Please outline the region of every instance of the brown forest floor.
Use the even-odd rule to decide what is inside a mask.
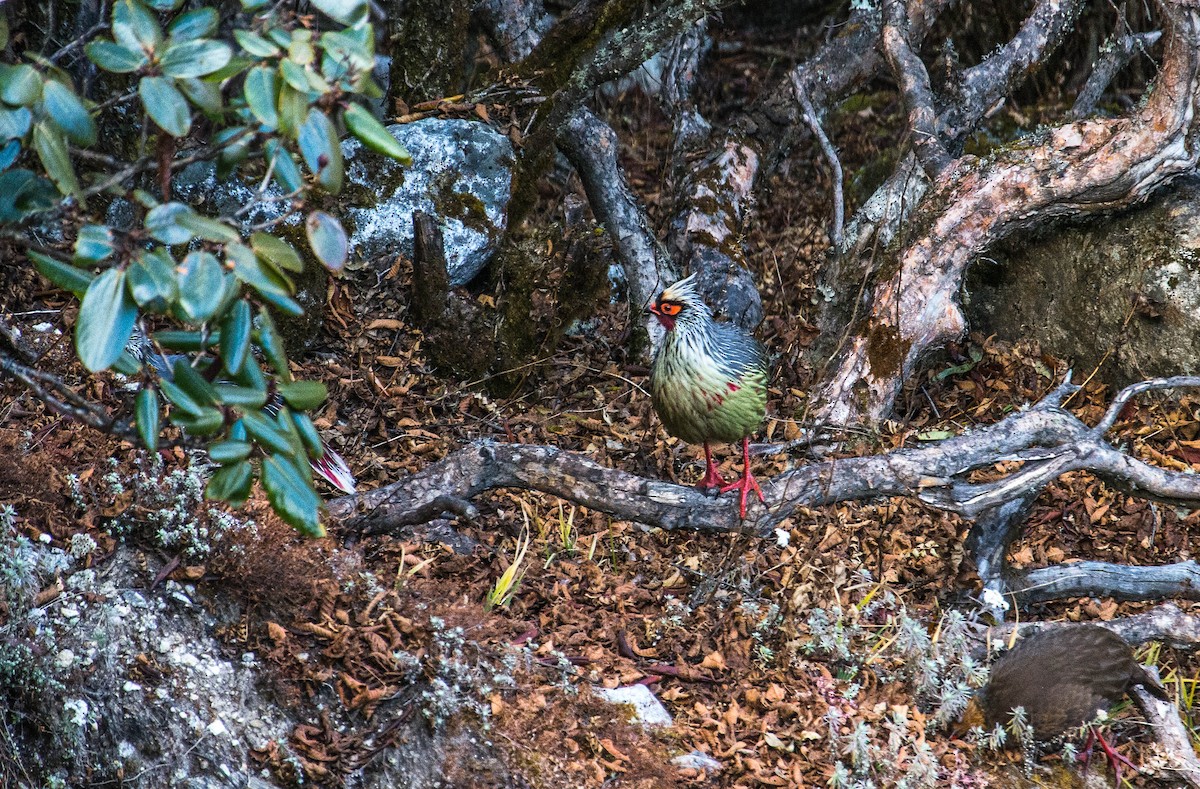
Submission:
[[[240,553],[221,546],[203,566],[183,565],[175,572],[242,600],[246,616],[225,634],[232,655],[254,648],[275,667],[281,703],[298,703],[332,685],[342,706],[319,725],[303,728],[262,761],[284,775],[288,750],[298,755],[309,781],[336,786],[338,771],[368,751],[367,738],[410,680],[390,654],[409,652],[427,680],[441,677],[453,648],[445,633],[463,627],[476,683],[446,715],[450,726],[490,719],[492,743],[536,786],[827,786],[839,760],[853,772],[854,751],[873,752],[875,786],[896,785],[924,747],[943,769],[939,786],[1022,785],[1016,755],[987,752],[925,726],[938,701],[916,695],[912,663],[936,654],[944,614],[973,590],[970,569],[963,561],[964,524],[907,498],[802,511],[786,523],[788,545],[649,530],[537,494],[501,491],[480,501],[481,519],[453,527],[478,546],[465,556],[421,533],[342,545],[339,534],[318,543],[298,540],[256,500],[249,505],[261,534]],[[333,395],[317,421],[368,489],[424,467],[474,439],[554,444],[636,473],[688,483],[701,476],[697,451],[664,436],[645,393],[645,372],[624,361],[622,306],[601,314],[596,330],[565,340],[535,366],[514,396],[489,394],[488,383],[433,376],[407,318],[408,262],[400,259],[387,278],[362,273],[331,287],[328,318],[314,353],[298,360],[304,374],[325,380]],[[824,251],[829,179],[814,150],[803,147],[786,161],[763,198],[746,242],[769,316],[759,334],[778,358],[765,435],[776,442],[795,436],[813,373],[801,359],[813,337],[814,270]],[[48,532],[59,545],[85,529],[101,544],[97,562],[113,544],[105,528],[133,504],[100,484],[109,456],[131,462],[139,452],[49,414],[31,399],[5,390],[0,445],[33,447],[21,460],[20,484],[3,490],[26,533]],[[1041,497],[1011,558],[1021,566],[1075,558],[1154,564],[1187,559],[1199,516],[1127,498],[1080,474],[1062,479]],[[953,361],[934,363],[909,386],[894,422],[847,450],[858,454],[885,451],[990,422],[1043,395],[1065,371],[1065,361],[974,336],[960,351],[979,350],[983,358],[970,370],[940,378]],[[1144,398],[1124,414],[1117,433],[1137,456],[1178,469],[1200,461],[1200,401]],[[647,204],[657,204],[669,127],[651,102],[633,93],[616,102],[611,117],[622,134],[631,185]],[[852,173],[896,143],[880,128],[899,128],[894,96],[884,94],[833,117],[829,128]],[[649,735],[622,721],[620,711],[590,699],[586,687],[647,683],[676,717],[670,732]],[[718,59],[711,104],[742,103],[782,68],[766,47]],[[50,321],[67,331],[73,307],[31,279],[17,284],[4,311],[51,310],[24,322]],[[1105,620],[1146,607],[1082,598],[1020,612],[1022,619]],[[485,610],[485,596],[511,562],[523,533],[531,535],[519,585],[508,606]],[[1189,693],[1200,663],[1164,647],[1145,656]],[[1123,750],[1137,763],[1150,759],[1146,733],[1126,708],[1115,725]],[[906,616],[922,622],[936,641],[921,659],[898,650]],[[677,770],[668,758],[699,748],[724,763],[717,776]],[[1093,383],[1069,404],[1086,421],[1095,422],[1111,393]],[[706,603],[688,606],[698,583],[724,567],[728,576]],[[756,473],[766,477],[804,461],[780,455],[756,458]],[[105,378],[87,385],[87,392],[115,405],[124,396]],[[64,479],[78,473],[92,506],[76,509]],[[561,216],[562,189],[543,194],[543,217]],[[451,785],[482,785],[465,767]],[[1037,779],[1045,785],[1070,785],[1061,771]],[[65,341],[59,344],[59,369],[70,373]],[[487,680],[493,668],[508,672],[512,682]],[[1133,786],[1171,785],[1132,775]],[[378,583],[348,583],[364,570]],[[736,471],[731,451],[722,470]]]

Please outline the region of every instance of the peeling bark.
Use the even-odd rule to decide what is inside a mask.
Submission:
[[[890,410],[901,385],[927,351],[960,336],[966,326],[957,299],[965,268],[990,244],[1017,231],[1061,217],[1110,212],[1142,199],[1177,175],[1193,170],[1198,158],[1193,122],[1200,91],[1200,13],[1180,2],[1160,2],[1166,23],[1164,64],[1142,110],[1124,119],[1079,121],[1047,131],[1037,145],[1014,145],[984,163],[968,156],[955,160],[935,182],[912,221],[921,230],[897,253],[897,271],[875,288],[871,313],[844,348],[820,394],[820,415],[834,425],[882,419]]]

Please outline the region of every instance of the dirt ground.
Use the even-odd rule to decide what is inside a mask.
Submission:
[[[223,635],[232,652],[254,650],[274,668],[280,703],[301,705],[324,685],[335,687],[342,707],[260,759],[281,777],[336,787],[346,766],[361,763],[381,716],[414,678],[444,680],[450,655],[462,664],[457,701],[423,713],[442,726],[487,727],[493,747],[534,786],[684,786],[1023,785],[1019,756],[952,738],[941,722],[953,700],[930,690],[929,675],[966,674],[952,608],[968,605],[975,586],[962,546],[967,524],[906,498],[805,510],[787,522],[777,541],[660,532],[533,493],[502,491],[481,499],[478,521],[352,541],[332,523],[329,538],[315,543],[295,537],[257,498],[247,507],[260,532],[236,546],[221,543],[200,563],[183,556],[175,573],[243,605],[243,622]],[[387,484],[477,439],[556,445],[635,473],[689,483],[701,477],[700,452],[665,436],[646,393],[646,370],[625,358],[623,305],[609,306],[593,327],[537,357],[514,394],[500,396],[488,380],[457,380],[432,373],[418,332],[407,322],[410,263],[400,258],[383,279],[364,271],[330,285],[325,326],[311,352],[296,358],[303,375],[324,380],[332,393],[316,424],[348,461],[364,489]],[[828,175],[815,148],[804,144],[785,161],[764,195],[745,241],[768,315],[759,333],[776,360],[768,416],[760,441],[779,442],[796,437],[815,372],[803,357],[814,338],[815,271],[827,248]],[[138,507],[103,483],[111,456],[131,466],[140,452],[57,417],[9,386],[0,402],[0,440],[6,450],[29,446],[3,491],[23,531],[65,545],[80,531],[98,541],[97,564],[114,545],[109,526]],[[974,335],[912,380],[891,423],[850,443],[847,454],[880,453],[991,423],[1052,389],[1067,367],[1029,343],[1014,348]],[[1088,558],[1147,565],[1188,559],[1200,516],[1117,494],[1087,475],[1073,473],[1041,496],[1010,558],[1021,567]],[[1138,456],[1179,470],[1200,465],[1200,400],[1143,397],[1125,412],[1114,434]],[[610,118],[623,137],[630,184],[648,205],[658,206],[670,127],[651,101],[633,92],[612,103]],[[829,125],[849,173],[860,173],[898,142],[884,132],[901,112],[893,94],[882,91],[835,114]],[[49,356],[58,372],[81,381],[67,354],[73,304],[29,275],[0,307],[26,328],[45,321],[65,332]],[[766,46],[719,57],[708,104],[746,100],[785,67]],[[623,721],[623,711],[591,698],[590,686],[648,685],[676,719],[671,729],[649,734]],[[1100,621],[1146,608],[1105,599],[1078,599],[1019,612],[1022,619]],[[1199,665],[1193,656],[1152,645],[1141,657],[1156,664],[1189,716]],[[1153,763],[1148,734],[1127,703],[1112,726],[1121,751],[1137,763]],[[1093,381],[1068,404],[1083,420],[1095,423],[1112,393]],[[526,548],[511,598],[489,608],[487,598],[524,543]],[[536,223],[560,215],[564,194],[581,191],[574,179],[544,190]],[[114,380],[103,375],[80,386],[114,408],[131,404]],[[1078,779],[1052,754],[1033,776],[1040,786],[1065,786]],[[805,462],[804,457],[765,453],[755,458],[755,473],[766,477]],[[719,773],[678,768],[669,759],[697,749],[722,763]],[[178,554],[137,530],[128,536],[167,560]],[[1169,780],[1126,774],[1131,786],[1170,786]],[[722,451],[725,476],[741,469],[732,448]],[[702,581],[720,573],[715,592],[693,600]],[[477,786],[466,769],[446,777],[455,786]],[[73,497],[66,475],[77,474],[86,507]],[[353,573],[370,573],[374,582],[348,585]],[[184,463],[182,453],[167,453],[167,465]]]

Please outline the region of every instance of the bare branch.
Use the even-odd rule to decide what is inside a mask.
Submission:
[[[1112,597],[1119,600],[1134,601],[1174,598],[1200,600],[1200,565],[1192,561],[1152,567],[1140,567],[1093,561],[1086,561],[1012,573],[1007,579],[1010,590],[1020,603],[1027,604],[1078,597]]]
[[[832,245],[836,248],[841,247],[843,240],[844,213],[843,170],[836,150],[825,132],[812,102],[802,81],[793,70],[791,75],[794,91],[804,110],[804,117],[820,145],[833,174],[833,216],[830,236]]]
[[[1168,378],[1151,379],[1130,385],[1119,392],[1094,430],[1098,436],[1103,436],[1110,430],[1128,401],[1133,397],[1144,392],[1159,389],[1193,387],[1200,387],[1200,376],[1175,376]]]
[[[1116,34],[1108,39],[1101,47],[1097,59],[1087,80],[1076,99],[1070,114],[1076,118],[1082,118],[1092,114],[1112,80],[1133,58],[1139,52],[1145,52],[1161,38],[1161,30],[1137,34]]]
[[[1178,773],[1179,779],[1194,789],[1200,789],[1200,762],[1197,758],[1189,733],[1181,721],[1179,711],[1175,704],[1157,697],[1140,686],[1133,686],[1129,692],[1146,717],[1156,742],[1164,753],[1170,764],[1158,767],[1156,771]]]
[[[0,374],[21,384],[40,400],[57,413],[85,424],[93,428],[132,442],[139,442],[136,430],[126,422],[119,421],[112,417],[100,406],[89,401],[52,375],[22,364],[0,350]]]
[[[615,132],[587,108],[580,108],[568,120],[558,137],[558,144],[579,174],[593,211],[612,239],[614,252],[625,271],[629,289],[629,306],[632,320],[640,323],[654,344],[661,335],[657,322],[643,313],[661,284],[660,271],[669,276],[673,273],[671,263],[649,226],[645,213],[626,183],[618,161],[619,141]]]
[[[897,272],[875,289],[872,313],[846,346],[819,397],[825,403],[820,415],[837,425],[879,419],[890,410],[900,383],[908,377],[926,351],[960,336],[965,324],[957,298],[967,265],[991,244],[1035,222],[1043,223],[1058,217],[1109,212],[1135,202],[1178,175],[1194,170],[1200,151],[1192,142],[1196,103],[1200,100],[1200,11],[1164,0],[1166,54],[1157,79],[1140,110],[1129,118],[1075,122],[1047,131],[1037,145],[1022,144],[999,152],[984,163],[965,156],[955,162],[922,201],[928,216],[917,224],[923,230],[899,251]]]
[[[946,149],[939,126],[927,69],[910,45],[906,10],[901,0],[888,0],[885,4],[885,20],[881,36],[885,54],[904,97],[907,108],[913,149],[931,179],[935,179],[948,168],[951,158]]]
[[[1002,578],[1004,549],[1015,535],[1020,512],[1044,485],[1068,470],[1086,470],[1131,491],[1194,506],[1200,505],[1200,476],[1151,467],[1112,448],[1060,404],[1077,387],[1065,382],[1039,403],[1000,422],[935,444],[875,456],[829,460],[780,474],[763,485],[768,507],[752,506],[750,519],[742,523],[729,499],[712,499],[694,489],[611,469],[578,454],[550,447],[474,443],[418,473],[380,489],[330,502],[330,513],[351,528],[380,532],[395,523],[413,523],[414,513],[441,512],[433,503],[439,495],[468,500],[488,490],[504,487],[539,490],[618,517],[662,528],[720,532],[745,531],[765,536],[798,508],[897,495],[915,496],[943,510],[982,515],[1000,511],[1005,517],[981,518],[968,541],[973,546],[988,541],[987,565],[979,572],[996,592],[1005,593],[1001,580],[1015,584],[1017,599],[1034,601],[1085,594],[1155,597],[1200,595],[1200,578],[1190,564],[1161,568],[1133,568],[1128,578],[1110,565],[1091,563],[1029,571]],[[967,473],[1009,457],[1025,459],[1025,466],[1005,480],[986,486],[965,483]],[[977,534],[977,529],[1003,529],[1001,534]],[[974,501],[986,495],[990,511]]]
[[[939,121],[948,139],[958,140],[973,130],[980,119],[995,107],[1019,80],[1035,70],[1043,61],[1045,53],[1056,48],[1073,24],[1084,4],[1082,0],[1040,0],[1025,20],[1017,34],[995,53],[976,66],[964,71],[960,101],[945,111]]]

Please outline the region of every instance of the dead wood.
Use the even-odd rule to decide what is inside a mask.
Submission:
[[[1151,389],[1200,386],[1200,376],[1146,381],[1120,393],[1097,428],[1088,427],[1060,405],[1078,387],[1064,382],[1040,402],[991,425],[931,445],[874,456],[828,460],[784,473],[762,484],[769,506],[753,505],[744,523],[729,498],[710,498],[695,489],[608,468],[580,454],[551,447],[475,442],[420,472],[385,487],[330,502],[329,512],[352,532],[380,533],[443,514],[437,497],[468,501],[487,491],[506,487],[541,491],[617,517],[668,530],[685,529],[706,532],[748,532],[767,537],[799,508],[891,496],[915,496],[933,507],[961,515],[974,523],[967,541],[986,588],[1001,596],[1014,593],[1021,602],[1084,595],[1118,596],[1124,599],[1195,598],[1196,568],[1189,564],[1155,568],[1129,568],[1099,563],[1067,565],[1007,575],[1003,557],[1023,521],[1016,518],[1041,490],[1067,471],[1088,471],[1115,487],[1135,495],[1181,505],[1200,506],[1200,476],[1155,467],[1114,448],[1103,436],[1131,395]],[[1022,460],[1020,467],[987,484],[966,482],[971,471],[991,467],[1003,460]]]
[[[1163,0],[1165,55],[1159,75],[1140,111],[1121,119],[1080,121],[1049,130],[1035,146],[1024,141],[982,162],[967,155],[956,160],[943,171],[909,221],[921,230],[896,253],[896,271],[874,289],[870,315],[860,324],[835,363],[820,393],[822,416],[837,425],[879,419],[889,412],[901,385],[927,351],[960,336],[965,326],[957,301],[964,270],[988,245],[1017,231],[1062,217],[1110,212],[1142,199],[1177,175],[1193,170],[1199,154],[1192,143],[1194,111],[1200,89],[1200,13],[1181,2]]]
[[[673,272],[671,263],[648,224],[645,212],[626,183],[618,161],[619,141],[615,132],[589,109],[580,107],[568,120],[559,135],[558,144],[578,172],[596,219],[609,231],[615,255],[625,271],[628,288],[628,300],[632,323],[639,325],[649,338],[661,337],[661,329],[654,318],[644,312],[656,293]]]

